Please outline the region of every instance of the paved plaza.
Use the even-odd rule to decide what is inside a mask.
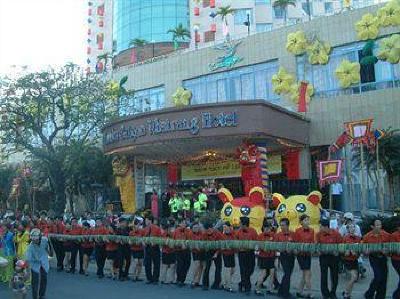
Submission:
[[[49,278],[48,291],[46,299],[80,299],[78,298],[93,299],[136,298],[139,296],[140,298],[179,299],[187,298],[196,299],[203,299],[207,295],[207,299],[226,298],[242,298],[247,296],[239,293],[229,294],[223,291],[210,290],[206,291],[199,289],[192,290],[187,286],[183,288],[179,288],[174,285],[147,285],[143,282],[135,282],[129,281],[123,282],[115,281],[105,278],[101,280],[94,275],[94,264],[92,263],[91,273],[88,278],[78,274],[57,273],[54,269],[50,271]],[[368,287],[372,274],[366,262],[368,271],[365,278],[356,283],[353,298],[363,298],[363,294]],[[315,297],[320,299],[319,284],[320,277],[319,272],[318,258],[313,258],[313,288]],[[397,284],[397,277],[390,264],[387,298],[392,298],[391,295]],[[296,291],[295,287],[300,279],[298,265],[296,264],[292,279],[292,286],[291,293],[294,295]],[[0,299],[5,299],[12,298],[12,293],[5,284],[0,284]],[[340,297],[344,284],[348,278],[345,274],[341,274],[337,295]],[[235,282],[239,282],[238,270],[237,268]],[[255,281],[258,272],[256,271],[252,277]],[[187,282],[191,281],[191,273],[189,273]],[[251,297],[258,298],[253,293]],[[28,298],[31,298],[30,292]],[[274,298],[274,296],[268,296]]]

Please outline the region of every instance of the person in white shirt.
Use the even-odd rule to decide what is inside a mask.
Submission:
[[[348,234],[347,225],[352,224],[356,225],[355,226],[355,230],[354,234],[357,236],[362,237],[360,226],[355,223],[354,222],[354,215],[350,212],[346,212],[343,217],[344,219],[342,226],[339,229],[339,234],[340,232],[341,236],[344,236]]]

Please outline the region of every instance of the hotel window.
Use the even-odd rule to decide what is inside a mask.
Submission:
[[[282,7],[276,6],[277,7],[273,7],[274,14],[275,18],[279,19],[283,19],[284,17],[285,11]]]
[[[251,66],[241,67],[233,70],[207,75],[192,79],[187,80],[183,82],[183,86],[192,91],[192,97],[191,104],[200,104],[235,101],[242,100],[263,100],[279,104],[279,97],[273,93],[271,80],[273,75],[278,71],[278,63],[277,60]]]
[[[256,31],[259,32],[264,32],[271,31],[273,26],[273,24],[271,23],[257,23],[256,26]]]
[[[257,5],[262,5],[266,4],[269,5],[271,4],[271,0],[256,0],[255,3]]]
[[[333,3],[331,2],[325,2],[324,5],[325,9],[325,13],[328,14],[332,14],[333,12]]]
[[[360,42],[344,46],[335,48],[331,51],[329,62],[325,65],[311,65],[308,61],[308,57],[304,55],[297,58],[297,73],[299,80],[307,80],[313,84],[317,96],[326,97],[336,96],[342,94],[354,94],[379,89],[398,87],[400,80],[400,68],[398,64],[393,65],[387,62],[379,60],[375,65],[361,65],[360,72],[361,82],[346,89],[342,89],[335,75],[335,70],[344,59],[354,62],[360,62],[363,57],[362,52],[365,42]],[[377,45],[374,51],[377,51]]]
[[[165,107],[165,89],[163,85],[162,87],[158,87],[152,88],[136,91],[132,97],[121,97],[119,100],[119,115],[121,116],[134,115],[138,113],[148,112],[150,111],[159,110]]]
[[[252,9],[236,9],[234,13],[234,24],[237,25],[244,25],[245,22],[247,22],[247,15],[249,12],[250,18],[250,23],[253,24],[253,16]]]

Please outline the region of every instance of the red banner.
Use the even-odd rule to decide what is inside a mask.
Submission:
[[[169,163],[167,166],[167,179],[168,183],[176,184],[178,181],[178,166],[177,164]]]
[[[298,180],[300,177],[300,165],[299,167],[300,161],[300,151],[290,151],[292,152],[287,152],[285,155],[285,164],[287,179],[290,180]]]

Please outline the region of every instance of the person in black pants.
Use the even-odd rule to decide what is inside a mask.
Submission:
[[[240,249],[238,255],[239,259],[239,263],[240,273],[241,280],[239,284],[239,292],[245,292],[250,295],[251,289],[251,282],[250,278],[254,271],[255,267],[255,257],[254,250],[244,249]],[[241,228],[237,231],[237,237],[239,240],[250,241],[255,241],[258,237],[257,232],[253,228],[249,227],[249,217],[241,217],[240,220],[241,224]]]
[[[367,299],[384,299],[386,296],[388,270],[386,252],[379,251],[377,252],[366,252],[369,256],[369,261],[373,271],[374,275],[373,279],[370,284],[369,288],[363,296]],[[385,243],[390,242],[392,238],[387,232],[382,229],[382,222],[378,219],[374,219],[371,226],[372,230],[363,237],[363,243]]]
[[[104,277],[104,268],[107,256],[107,253],[105,247],[105,243],[103,242],[96,242],[95,245],[95,254],[97,269],[97,275],[100,279]],[[101,219],[97,219],[96,222],[95,234],[98,235],[107,235],[108,231],[104,226]]]
[[[324,299],[337,299],[336,293],[338,284],[339,268],[339,261],[340,259],[337,252],[324,252],[320,255],[319,259],[321,275],[321,292]],[[321,244],[337,244],[342,242],[342,238],[338,231],[329,228],[329,219],[322,219],[320,222],[321,226],[319,231],[316,237],[317,242]],[[331,284],[331,288],[329,291],[328,282],[328,270],[330,271]]]
[[[130,265],[131,263],[131,256],[130,245],[127,243],[121,243],[123,244],[119,244],[118,253],[117,251],[117,256],[119,268],[119,279],[120,281],[124,281],[128,279]],[[125,236],[129,236],[130,231],[128,225],[128,220],[125,218],[120,218],[119,225],[119,226],[116,231],[116,234],[119,235]]]
[[[191,255],[190,250],[185,247],[180,248],[176,248],[176,254],[177,266],[176,270],[177,276],[177,284],[179,287],[183,287],[190,267],[191,261]],[[178,228],[174,231],[173,238],[177,240],[190,240],[191,238],[190,230],[187,228],[186,219],[180,219]]]
[[[291,277],[293,270],[295,261],[295,257],[292,252],[282,251],[280,253],[279,260],[282,266],[284,274],[279,287],[278,294],[279,295],[284,298],[289,298],[291,297],[290,293],[290,289]],[[279,223],[281,230],[280,232],[276,234],[275,240],[278,242],[294,242],[294,233],[289,230],[290,222],[288,218],[282,218]]]
[[[83,269],[83,254],[82,249],[80,245],[80,243],[72,241],[71,252],[71,262],[70,260],[71,267],[70,271],[73,275],[74,274],[76,270],[76,259],[79,251],[79,264],[80,268],[79,272],[80,274],[84,274]],[[73,235],[80,235],[81,233],[81,229],[78,225],[76,218],[72,218],[71,221],[72,232],[70,233]]]
[[[146,244],[144,252],[144,262],[147,284],[158,284],[160,273],[160,247],[157,245]],[[154,224],[154,219],[151,215],[146,217],[145,222],[144,237],[161,237],[162,235],[161,230],[158,226]]]
[[[63,242],[55,238],[52,238],[51,241],[56,256],[57,262],[57,271],[60,272],[64,270],[64,264],[65,254]],[[59,234],[63,234],[64,229],[63,226],[62,221],[62,217],[56,219],[55,223],[53,225],[53,229],[51,233]]]
[[[214,262],[215,268],[215,276],[213,286],[212,284],[211,289],[221,289],[221,284],[222,276],[221,278],[222,266],[222,258],[220,252],[216,250],[210,250],[205,252],[205,258],[206,266],[203,275],[202,286],[203,284],[203,290],[208,290],[209,284],[209,272],[213,261]],[[206,230],[204,234],[204,240],[209,241],[217,241],[222,239],[222,234],[218,230],[211,228],[209,224],[205,223],[204,227]]]

